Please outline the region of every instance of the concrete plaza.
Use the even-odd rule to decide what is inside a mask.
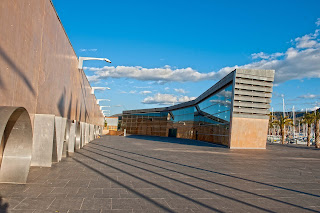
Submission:
[[[320,212],[320,151],[302,146],[290,145],[269,144],[266,150],[233,150],[220,146],[203,142],[183,139],[141,136],[120,137],[116,136],[104,136],[87,145],[76,153],[50,168],[31,168],[26,185],[0,184],[0,212],[140,212]]]

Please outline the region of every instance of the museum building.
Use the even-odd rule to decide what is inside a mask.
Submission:
[[[173,137],[197,140],[220,144],[227,146],[232,149],[265,149],[268,129],[269,113],[274,77],[274,70],[236,69],[227,75],[206,91],[194,100],[167,107],[123,111],[122,129],[126,129],[127,134]]]

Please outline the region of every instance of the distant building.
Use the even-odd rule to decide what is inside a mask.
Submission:
[[[237,69],[226,76],[197,98],[195,100],[168,107],[125,111],[123,111],[122,120],[122,129],[126,129],[128,134],[135,134],[174,137],[198,140],[221,144],[225,145],[233,149],[265,149],[268,129],[269,113],[274,76],[274,70],[259,70]]]
[[[113,130],[117,131],[118,127],[118,121],[119,121],[118,117],[105,117],[105,122],[106,120],[107,125],[106,129],[109,130]]]

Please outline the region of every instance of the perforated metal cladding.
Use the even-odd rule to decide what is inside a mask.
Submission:
[[[274,70],[255,70],[237,69],[234,81],[234,89],[233,112],[233,117],[255,118],[259,118],[266,119],[268,118],[272,94],[272,90],[274,78]]]

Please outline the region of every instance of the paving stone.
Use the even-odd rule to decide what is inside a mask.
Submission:
[[[172,209],[197,209],[197,207],[195,203],[189,200],[183,199],[165,199],[165,201],[169,206]]]
[[[99,213],[102,211],[100,210],[69,210],[68,213]]]
[[[97,181],[91,180],[88,187],[91,188],[111,188],[111,182],[107,180]]]
[[[0,198],[0,210],[4,212],[6,211],[4,210],[11,210],[15,208],[19,203],[25,199],[24,197],[11,197],[9,198]]]
[[[135,210],[131,209],[124,209],[120,210],[119,209],[115,210],[102,210],[101,213],[131,213]],[[139,210],[138,211],[138,212],[142,210],[141,209]]]
[[[71,209],[76,210],[80,210],[80,208],[82,204],[84,199],[82,198],[56,198],[49,207],[48,209],[51,210]]]
[[[49,193],[54,194],[75,194],[79,191],[80,187],[69,187],[68,185],[65,187],[56,187]]]
[[[122,198],[116,199],[112,199],[112,205],[111,209],[142,209],[143,204],[144,206],[144,201],[142,199],[132,198]]]
[[[71,197],[76,198],[74,197],[85,198],[92,198],[96,197],[98,198],[100,194],[102,194],[103,189],[101,188],[79,188],[79,190],[75,193],[70,193],[66,196],[69,197]]]
[[[89,186],[89,182],[91,181],[87,180],[81,180],[77,179],[79,180],[72,180],[68,181],[67,185],[65,186],[68,187],[81,187],[85,188]]]
[[[111,209],[111,205],[112,199],[110,198],[85,198],[81,208],[81,210],[98,210],[107,209]]]
[[[50,186],[51,187],[65,187],[70,180],[68,179],[50,179],[46,181],[45,184],[46,185]]]
[[[134,136],[120,137],[105,136],[88,144],[82,149],[77,151],[72,157],[65,158],[59,163],[53,164],[51,168],[31,167],[28,179],[28,183],[23,185],[9,184],[0,184],[0,211],[15,212],[126,212],[259,212],[320,212],[320,150],[316,150],[297,145],[284,146],[277,144],[268,144],[266,150],[231,150],[222,146],[190,140],[144,136]],[[313,159],[311,164],[309,158]]]
[[[33,213],[36,211],[32,210],[12,210],[4,211],[2,212],[0,209],[0,213]]]
[[[102,189],[102,193],[96,193],[94,196],[94,198],[119,198],[121,197],[120,194],[128,194],[127,190],[122,188],[112,188],[108,189]]]
[[[36,210],[32,213],[69,213],[70,210],[66,209],[61,209],[57,210]]]
[[[26,198],[21,202],[13,209],[18,210],[26,210],[30,209],[39,210],[37,209],[43,210],[47,209],[50,205],[55,199],[56,198]]]

